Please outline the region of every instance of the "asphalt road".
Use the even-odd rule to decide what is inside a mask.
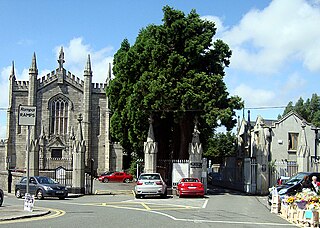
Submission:
[[[77,198],[69,198],[65,200],[53,199],[47,199],[40,201],[36,201],[35,207],[42,207],[51,208],[52,213],[47,216],[13,221],[10,223],[0,223],[0,227],[61,227],[75,228],[82,227],[171,227],[197,228],[208,227],[292,227],[294,226],[275,214],[271,214],[266,205],[266,197],[248,196],[240,193],[217,188],[212,188],[206,198],[178,198],[175,196],[162,199],[154,197],[150,197],[143,199],[135,199],[130,192],[134,184],[127,184],[124,186],[117,184],[107,183],[102,185],[95,185],[95,190],[109,190],[107,189],[119,190],[119,186],[123,186],[121,190],[128,190],[126,194],[110,195],[106,194],[85,196]],[[16,205],[23,205],[23,200],[17,199],[13,196],[9,196],[5,198],[5,204]]]

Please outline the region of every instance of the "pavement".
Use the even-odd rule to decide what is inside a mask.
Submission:
[[[11,220],[26,218],[41,216],[43,216],[48,214],[51,212],[47,209],[35,207],[32,212],[26,211],[24,210],[23,205],[19,206],[13,205],[5,205],[0,207],[0,221],[4,221]]]
[[[9,196],[14,197],[14,193],[10,193],[4,192],[5,197],[3,205],[0,208],[0,222],[3,221],[13,220],[20,219],[35,217],[43,216],[52,213],[49,209],[45,208],[38,207],[34,207],[32,211],[30,211],[24,210],[24,205],[7,205],[5,202],[5,198]],[[81,194],[68,194],[68,198],[74,198],[84,196]]]

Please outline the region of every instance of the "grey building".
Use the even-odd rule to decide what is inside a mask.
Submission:
[[[318,164],[319,157],[318,142],[318,130],[295,112],[291,112],[277,120],[265,120],[259,115],[254,123],[243,120],[238,128],[237,137],[238,135],[238,156],[249,161],[248,166],[244,166],[244,173],[247,173],[248,178],[244,178],[252,188],[248,188],[253,193],[259,193],[264,194],[268,192],[268,188],[276,183],[277,178],[281,176],[290,176],[298,172],[319,171]]]
[[[39,78],[36,57],[34,53],[29,71],[29,81],[18,81],[15,75],[13,63],[11,74],[9,78],[9,105],[7,113],[7,138],[5,141],[5,146],[1,147],[2,153],[5,158],[2,158],[3,167],[19,170],[26,170],[26,149],[28,134],[28,126],[19,126],[18,119],[19,105],[28,106],[35,106],[37,110],[36,121],[36,127],[30,127],[29,139],[33,142],[30,154],[30,170],[31,174],[38,174],[40,170],[54,169],[60,166],[64,167],[68,169],[72,169],[72,152],[71,148],[72,140],[74,140],[78,125],[77,116],[82,113],[83,119],[82,123],[83,139],[85,142],[85,170],[90,170],[91,168],[98,173],[111,170],[122,170],[122,150],[120,144],[110,142],[109,131],[110,113],[107,96],[105,91],[108,83],[111,78],[111,70],[109,65],[109,72],[104,83],[92,83],[92,77],[94,77],[91,67],[90,55],[88,55],[87,62],[84,67],[83,81],[65,69],[63,65],[65,61],[64,56],[63,48],[61,48],[58,63],[58,68],[46,75]]]

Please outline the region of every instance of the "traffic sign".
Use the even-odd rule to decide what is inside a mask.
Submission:
[[[18,121],[20,126],[35,126],[36,120],[36,107],[34,106],[24,106],[20,105],[19,108],[19,117]]]

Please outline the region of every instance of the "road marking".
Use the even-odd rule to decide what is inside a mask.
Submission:
[[[173,220],[177,221],[181,221],[197,223],[209,223],[234,224],[253,225],[259,225],[278,226],[292,226],[296,227],[296,225],[294,224],[287,224],[277,223],[259,222],[244,222],[240,221],[224,220],[216,220],[190,219],[180,219],[162,212],[156,211],[150,210],[152,211],[148,211],[148,212],[165,216]]]
[[[49,208],[43,208],[50,211],[50,213],[50,214],[46,215],[34,217],[25,218],[21,218],[17,219],[9,220],[0,221],[0,225],[3,224],[15,223],[28,222],[40,220],[50,219],[55,218],[62,216],[66,214],[66,212],[62,210]],[[53,212],[55,213],[53,214],[51,214]]]
[[[145,203],[141,203],[142,206],[147,210],[151,210],[150,207],[148,207]]]
[[[202,207],[202,208],[206,208],[208,201],[208,199],[206,199]]]

